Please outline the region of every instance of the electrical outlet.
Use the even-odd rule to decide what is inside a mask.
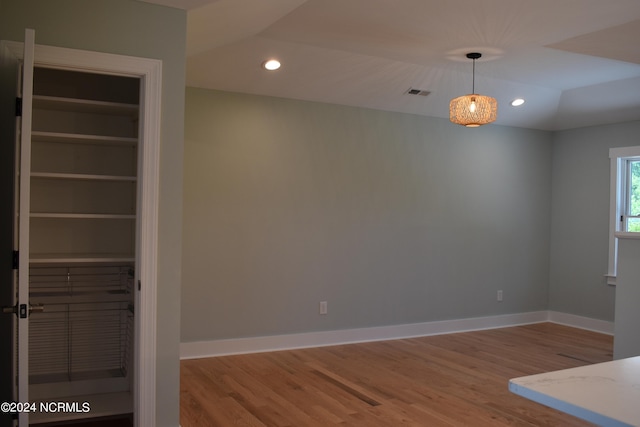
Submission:
[[[503,301],[503,292],[502,290],[498,290],[497,293],[497,301]]]
[[[321,301],[319,304],[319,314],[324,315],[326,315],[328,310],[327,303],[327,301]]]

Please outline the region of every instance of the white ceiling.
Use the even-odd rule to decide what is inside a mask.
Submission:
[[[472,62],[464,55],[473,50],[484,55],[476,64],[476,92],[497,98],[499,104],[497,124],[547,130],[555,130],[640,119],[640,0],[147,0],[151,2],[188,10],[187,59],[187,84],[191,86],[355,106],[447,118],[450,99],[471,92]],[[262,71],[261,62],[272,57],[279,59],[284,65],[276,72]],[[430,91],[427,97],[406,94],[410,87]],[[515,97],[524,97],[527,102],[517,109],[508,105]]]

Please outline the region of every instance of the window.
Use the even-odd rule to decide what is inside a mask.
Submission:
[[[620,219],[622,222],[620,230],[630,232],[640,232],[640,160],[636,159],[626,159],[623,165],[624,169],[623,173],[624,177],[623,200],[622,213]]]
[[[617,233],[640,232],[640,146],[634,147],[610,148],[611,169],[610,192],[610,220],[609,253],[609,266],[607,276],[607,283],[615,286],[617,269]]]

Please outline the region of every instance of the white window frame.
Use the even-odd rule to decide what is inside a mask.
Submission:
[[[626,158],[623,167],[622,173],[624,176],[624,193],[621,202],[621,214],[620,221],[622,222],[621,227],[622,231],[626,231],[629,232],[629,224],[630,220],[635,220],[640,219],[640,215],[633,215],[631,212],[632,199],[631,194],[633,178],[631,163],[640,163],[640,158]]]
[[[618,236],[626,234],[631,234],[636,235],[636,232],[626,232],[623,228],[624,222],[620,221],[620,217],[626,213],[625,210],[627,195],[624,193],[628,186],[627,162],[630,160],[640,160],[640,146],[624,147],[613,148],[609,149],[610,165],[610,216],[609,239],[609,249],[608,272],[606,275],[608,285],[615,285],[617,272],[617,256]]]

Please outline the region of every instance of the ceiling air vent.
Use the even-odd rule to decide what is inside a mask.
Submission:
[[[416,95],[427,96],[431,93],[430,91],[412,88],[411,88],[406,92],[411,95]]]

